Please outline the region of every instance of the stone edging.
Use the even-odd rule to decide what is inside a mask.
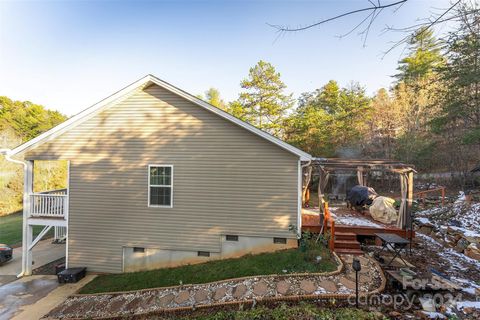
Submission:
[[[244,300],[202,304],[170,308],[163,308],[152,311],[139,312],[134,314],[130,314],[130,316],[140,316],[167,314],[173,314],[181,312],[193,311],[201,309],[216,308],[224,306],[246,305],[247,306],[252,305],[253,306],[258,303],[262,303],[288,301],[317,300],[326,300],[331,299],[346,300],[355,296],[355,294],[349,293],[321,293],[319,294],[312,294],[284,296],[262,297]],[[374,295],[384,291],[387,281],[379,263],[374,259],[368,255],[363,256],[371,261],[379,271],[380,281],[379,287],[372,291],[360,293],[362,297]],[[323,276],[336,275],[340,274],[345,266],[342,260],[334,253],[334,257],[339,263],[337,270],[330,272],[312,274],[314,273],[290,274],[286,274],[278,275],[280,278],[292,276],[308,276],[319,275]],[[185,286],[180,286],[166,287],[137,290],[125,292],[117,292],[116,294],[139,292],[170,288],[179,289],[184,289],[194,285],[189,285]],[[255,276],[224,280],[210,283],[211,284],[219,284],[236,280],[242,281],[246,279],[270,277],[276,277],[277,275],[272,275],[268,276]],[[118,315],[113,316],[107,316],[89,317],[89,319],[100,319],[105,320],[114,319],[118,319]],[[113,293],[101,293],[99,294],[79,294],[73,295],[70,297],[80,297],[93,296]],[[62,318],[73,320],[85,318]],[[210,285],[208,284],[196,284],[199,285]]]
[[[339,274],[342,272],[344,265],[342,260],[338,256],[335,252],[331,252],[338,265],[336,270],[328,272],[314,273],[295,273],[281,274],[259,275],[255,275],[236,278],[232,278],[216,281],[205,283],[188,284],[172,286],[164,287],[156,287],[136,290],[122,291],[105,292],[86,294],[82,294],[78,293],[81,289],[80,287],[76,293],[69,296],[70,297],[80,297],[91,296],[104,295],[108,294],[113,295],[124,294],[138,292],[143,292],[156,290],[179,289],[183,289],[188,288],[199,285],[211,285],[220,284],[233,281],[240,281],[249,279],[256,278],[260,279],[270,277],[276,277],[280,278],[302,276],[330,276]]]

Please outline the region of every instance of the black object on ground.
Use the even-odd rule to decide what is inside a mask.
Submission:
[[[12,259],[13,255],[13,249],[9,246],[5,244],[0,244],[0,264],[2,264]]]
[[[69,268],[62,271],[57,275],[58,277],[58,282],[61,283],[75,283],[85,277],[86,273],[86,267],[79,267],[77,268]]]

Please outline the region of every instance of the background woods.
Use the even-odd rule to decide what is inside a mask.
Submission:
[[[6,97],[0,97],[0,148],[12,148],[24,142],[33,138],[66,120],[66,116],[56,111],[49,110],[40,105],[34,104],[30,102],[13,101]],[[0,216],[20,210],[21,206],[23,187],[23,168],[19,165],[6,161],[3,156],[0,159]],[[34,184],[37,189],[36,191],[59,189],[65,187],[66,167],[65,163],[50,161],[37,162],[35,169],[35,179]]]

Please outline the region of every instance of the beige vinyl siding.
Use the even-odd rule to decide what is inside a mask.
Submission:
[[[60,159],[70,160],[69,267],[87,265],[91,271],[122,272],[122,246],[141,246],[165,249],[220,252],[220,234],[294,238],[294,234],[288,230],[290,224],[297,224],[298,196],[298,157],[262,138],[160,87],[153,85],[133,95],[65,133],[27,153],[26,158],[33,160]],[[148,207],[148,164],[173,165],[173,208]]]

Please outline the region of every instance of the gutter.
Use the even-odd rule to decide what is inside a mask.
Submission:
[[[26,251],[25,253],[27,239],[26,238],[26,234],[27,214],[26,210],[22,210],[23,212],[23,218],[22,241],[22,268],[21,272],[17,275],[17,279],[18,278],[22,277],[25,273],[26,255]],[[0,149],[0,154],[4,155],[6,160],[10,162],[23,165],[25,173],[27,170],[27,163],[23,161],[11,158],[12,153],[12,149]],[[24,189],[27,182],[26,179],[27,179],[26,174],[24,174]],[[27,196],[24,191],[23,198],[23,203],[24,205]]]

